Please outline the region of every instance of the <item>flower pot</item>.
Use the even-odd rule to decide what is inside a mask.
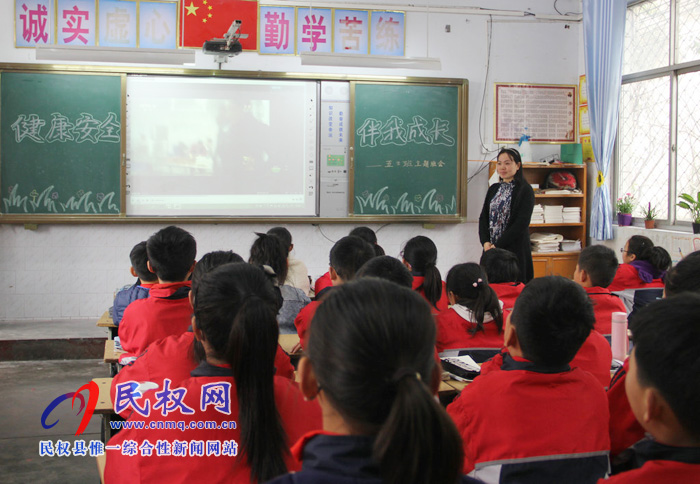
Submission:
[[[694,222],[692,223],[693,233],[696,234],[700,234],[700,223],[696,223]]]
[[[645,225],[646,230],[647,229],[651,229],[655,228],[655,224],[656,224],[655,220],[646,220],[644,221]]]
[[[630,214],[625,214],[619,213],[617,214],[618,220],[618,225],[623,226],[627,226],[631,225],[632,221],[632,215]]]

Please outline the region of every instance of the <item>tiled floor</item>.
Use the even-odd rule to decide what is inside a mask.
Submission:
[[[99,483],[99,478],[95,458],[87,456],[53,457],[41,457],[39,453],[40,441],[50,441],[55,445],[57,440],[69,441],[72,449],[74,440],[81,439],[87,442],[100,439],[100,416],[93,416],[84,433],[78,437],[74,436],[83,414],[76,416],[76,411],[72,410],[70,400],[65,400],[55,408],[47,418],[47,425],[58,420],[55,426],[47,430],[41,426],[42,414],[48,404],[60,395],[75,391],[93,378],[109,376],[108,366],[100,360],[80,360],[9,361],[0,363],[0,381],[2,385],[2,397],[0,401],[0,413],[2,424],[0,428],[0,480],[3,484],[48,483]]]

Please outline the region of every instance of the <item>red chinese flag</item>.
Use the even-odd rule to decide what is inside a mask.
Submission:
[[[215,38],[223,38],[234,20],[242,20],[240,34],[248,34],[247,38],[240,39],[243,50],[257,50],[258,12],[258,0],[181,0],[181,27],[180,46],[185,47],[201,48],[205,41]]]

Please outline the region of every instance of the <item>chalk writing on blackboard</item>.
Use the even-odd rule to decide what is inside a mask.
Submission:
[[[367,118],[356,131],[361,147],[374,147],[378,144],[382,146],[397,145],[401,146],[411,143],[430,145],[437,145],[454,146],[456,140],[447,134],[450,129],[450,121],[433,117],[431,122],[418,115],[413,116],[411,121],[407,123],[397,116],[394,115],[384,122],[374,118]]]
[[[26,213],[90,213],[119,212],[119,205],[114,203],[115,192],[103,193],[94,193],[90,191],[80,190],[74,195],[68,198],[65,203],[59,201],[60,196],[53,185],[39,192],[35,188],[27,195],[19,195],[19,185],[10,187],[8,196],[2,199],[5,212],[16,211],[10,209],[19,209]]]
[[[17,144],[26,141],[32,141],[36,143],[53,142],[57,141],[62,142],[73,141],[77,143],[88,141],[94,144],[101,142],[119,143],[121,139],[121,126],[115,113],[109,112],[104,120],[95,119],[93,115],[88,113],[83,113],[73,122],[66,116],[58,112],[51,114],[52,118],[46,134],[42,135],[41,131],[48,123],[37,114],[19,114],[16,120],[11,125]]]
[[[367,210],[368,213],[405,214],[417,215],[424,214],[446,214],[455,213],[456,209],[456,199],[453,195],[450,201],[446,203],[442,194],[438,193],[437,189],[431,189],[424,195],[418,194],[414,195],[412,201],[409,194],[405,192],[399,196],[397,200],[393,202],[387,191],[389,187],[385,186],[375,193],[365,191],[360,195],[354,196],[357,202],[356,206],[361,214]]]

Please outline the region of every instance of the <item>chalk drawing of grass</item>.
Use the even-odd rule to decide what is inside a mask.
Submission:
[[[365,191],[360,195],[355,195],[356,205],[360,213],[378,213],[408,215],[417,215],[438,214],[443,215],[456,213],[456,197],[452,196],[449,203],[444,203],[444,196],[438,193],[436,189],[432,189],[424,194],[418,194],[411,196],[406,192],[400,195],[396,203],[389,203],[387,193],[388,187],[386,186],[374,193]]]
[[[77,195],[70,198],[64,203],[60,201],[60,197],[52,185],[40,192],[34,189],[30,195],[21,195],[19,184],[11,187],[7,197],[2,198],[4,213],[81,213],[119,213],[119,205],[114,203],[115,193],[100,194],[100,199],[90,191],[80,190]]]

